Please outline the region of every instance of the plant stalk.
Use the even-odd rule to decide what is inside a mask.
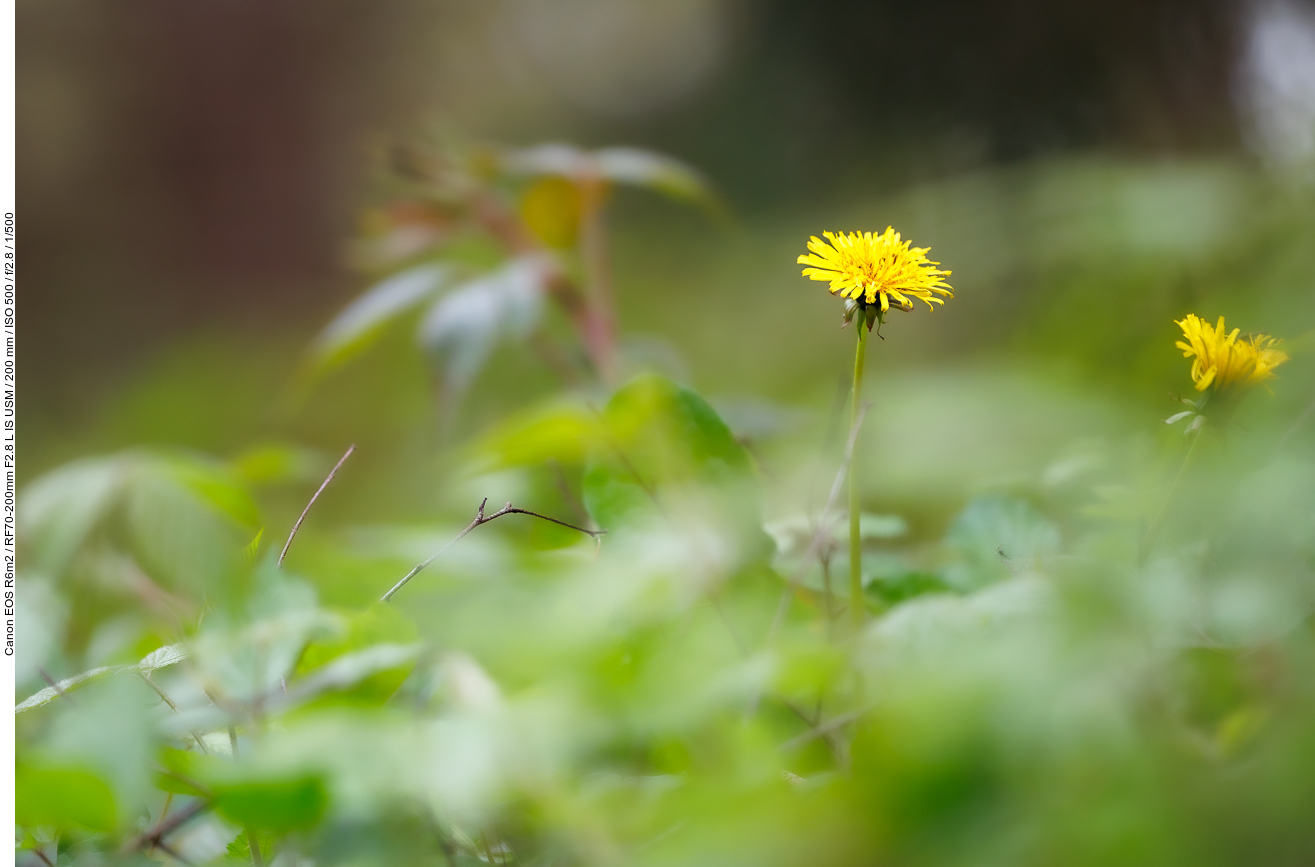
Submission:
[[[580,250],[584,266],[585,300],[585,344],[600,377],[605,382],[611,383],[615,378],[616,327],[615,306],[608,253],[605,213],[607,186],[603,178],[588,178],[579,185],[581,196]]]
[[[858,471],[858,460],[851,458],[848,469],[849,507],[850,608],[855,635],[861,630],[864,621],[865,609],[863,602]],[[859,419],[866,346],[868,333],[864,316],[860,315],[856,319],[858,334],[851,401],[851,429],[855,428]]]
[[[1194,434],[1191,442],[1170,488],[1153,521],[1147,530],[1141,542],[1138,555],[1138,562],[1139,566],[1144,564],[1148,558],[1152,547],[1156,540],[1167,518],[1169,508],[1176,494],[1187,469],[1195,453],[1197,446],[1201,439],[1202,429],[1198,429]]]

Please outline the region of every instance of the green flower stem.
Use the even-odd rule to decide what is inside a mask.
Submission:
[[[1152,523],[1147,530],[1140,544],[1138,555],[1138,564],[1143,565],[1148,558],[1151,550],[1167,518],[1169,508],[1176,494],[1187,469],[1195,453],[1202,434],[1203,429],[1198,429],[1193,435],[1192,440],[1168,492]]]
[[[865,612],[863,603],[859,496],[857,451],[849,461],[848,474],[849,508],[850,610],[856,635],[863,625]],[[856,425],[859,417],[866,345],[868,334],[865,319],[861,311],[856,320],[858,335],[851,402],[851,430]]]

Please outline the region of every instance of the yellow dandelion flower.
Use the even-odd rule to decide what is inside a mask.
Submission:
[[[1216,392],[1238,387],[1246,388],[1274,377],[1274,369],[1289,359],[1288,355],[1278,348],[1280,342],[1271,336],[1262,334],[1240,338],[1240,328],[1227,332],[1225,328],[1225,318],[1221,316],[1215,326],[1192,314],[1188,314],[1183,320],[1177,322],[1186,338],[1175,343],[1187,358],[1193,358],[1191,374],[1196,390],[1203,392],[1213,387]]]
[[[889,226],[884,233],[843,233],[823,232],[826,242],[814,236],[808,243],[809,254],[798,256],[797,263],[810,266],[801,273],[812,280],[830,283],[829,291],[864,305],[878,304],[882,315],[893,305],[905,311],[913,309],[913,299],[923,300],[931,309],[933,304],[944,304],[940,296],[953,297],[951,287],[942,280],[952,272],[936,268],[939,263],[927,260],[928,248],[910,248],[910,241],[902,241],[899,233]]]

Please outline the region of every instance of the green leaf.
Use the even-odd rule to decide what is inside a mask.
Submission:
[[[159,669],[173,665],[186,659],[187,654],[182,645],[175,644],[161,647],[144,657],[138,664],[139,670],[144,674],[149,674]]]
[[[219,586],[241,562],[242,551],[259,525],[259,514],[251,498],[222,467],[184,458],[147,455],[135,462],[136,471],[123,493],[123,521],[132,555],[148,574],[173,586],[190,586],[196,593]]]
[[[494,471],[514,467],[539,465],[552,459],[571,466],[583,463],[590,452],[606,440],[607,430],[595,410],[574,402],[554,402],[516,415],[496,425],[482,436],[473,449],[473,458],[480,464],[483,471]]]
[[[613,147],[599,150],[594,155],[601,174],[613,181],[646,187],[677,199],[711,204],[714,199],[704,177],[689,165],[666,155],[636,148]]]
[[[979,587],[1004,577],[1014,568],[1039,568],[1045,560],[1058,552],[1061,540],[1058,528],[1026,501],[999,495],[991,495],[973,500],[953,523],[947,536],[947,544],[959,557],[946,572],[946,579],[952,587],[963,590]]]
[[[187,456],[165,455],[160,458],[159,472],[166,474],[182,488],[191,493],[202,503],[207,505],[214,511],[228,517],[239,526],[254,530],[260,526],[260,515],[259,510],[250,494],[227,466],[215,461]]]
[[[374,603],[364,612],[343,613],[344,632],[329,638],[317,639],[306,647],[297,670],[299,676],[306,674],[341,656],[385,643],[410,644],[417,640],[417,631],[414,623],[402,614],[396,606]]]
[[[227,846],[226,853],[230,858],[245,864],[254,863],[247,831],[243,831]],[[268,859],[273,851],[278,839],[277,835],[267,832],[254,832],[257,845],[264,858]]]
[[[165,748],[160,750],[160,763],[164,770],[155,776],[155,785],[159,790],[183,795],[209,797],[212,792],[199,781],[205,774],[207,759],[213,764],[213,759],[197,752],[181,749]]]
[[[57,576],[65,572],[78,554],[95,541],[107,542],[129,552],[151,577],[174,585],[184,582],[207,586],[240,561],[241,549],[259,524],[259,512],[252,498],[225,466],[214,461],[188,455],[133,451],[69,464],[37,479],[22,493],[20,534],[32,551],[35,568]]]
[[[600,526],[611,529],[646,515],[663,514],[675,496],[690,506],[689,496],[701,504],[712,524],[728,531],[755,552],[766,556],[774,546],[761,528],[760,490],[749,456],[711,406],[694,392],[659,376],[644,376],[630,382],[615,394],[603,413],[606,441],[595,446],[587,463],[583,487],[584,503]]]
[[[927,595],[953,592],[952,588],[938,575],[924,572],[907,572],[902,574],[887,576],[879,576],[866,585],[865,592],[875,597],[887,605],[894,605],[907,600]]]
[[[747,463],[747,457],[712,409],[694,394],[659,376],[645,376],[628,383],[611,398],[603,414],[605,442],[595,447],[586,468],[583,489],[584,503],[600,526],[614,527],[624,522],[631,513],[659,508],[658,490],[667,483],[708,475],[703,465],[720,457],[721,464]]]
[[[442,297],[426,313],[419,326],[419,339],[421,344],[443,371],[447,398],[453,401],[462,394],[485,364],[500,339],[525,337],[538,325],[548,271],[545,261],[534,255],[514,260],[498,270],[465,284]]]
[[[329,799],[323,780],[317,774],[287,778],[259,779],[216,785],[214,789],[214,809],[223,817],[240,826],[276,833],[281,833],[313,827],[325,813]]]
[[[60,681],[37,692],[16,706],[15,713],[22,713],[29,710],[40,707],[78,688],[125,669],[123,666],[106,666],[91,669]]]
[[[96,774],[112,788],[120,822],[128,823],[145,807],[151,792],[153,777],[151,761],[155,753],[155,721],[160,712],[169,713],[167,709],[158,708],[158,697],[138,676],[109,678],[79,691],[74,700],[61,702],[57,710],[40,720],[45,724],[39,753],[50,766],[90,771]],[[124,666],[130,672],[136,666]]]
[[[340,692],[351,689],[370,679],[391,671],[396,675],[377,685],[381,694],[376,696],[382,702],[401,684],[419,654],[420,645],[378,644],[359,651],[340,656],[315,670],[305,677],[289,685],[283,701],[291,705],[308,701],[329,692]]]
[[[280,572],[268,558],[258,566],[253,576],[255,580],[247,606],[253,621],[245,625],[228,628],[218,625],[199,634],[191,641],[192,675],[202,682],[206,682],[236,701],[251,700],[260,695],[282,695],[282,680],[291,676],[304,649],[312,639],[342,630],[341,617],[316,606],[313,588],[300,580]]]
[[[450,280],[450,271],[446,266],[430,263],[403,271],[378,283],[350,304],[329,323],[316,339],[311,350],[311,360],[315,373],[322,373],[345,362],[372,344],[391,321],[417,308],[440,291]]]
[[[240,481],[248,485],[262,485],[288,483],[319,483],[335,460],[322,452],[289,444],[267,444],[243,452],[230,461],[231,470]]]
[[[116,806],[113,792],[109,784],[99,776],[82,769],[58,767],[38,767],[20,761],[15,770],[16,823],[25,826],[54,826],[61,829],[80,827],[96,831],[111,832],[116,826]]]
[[[687,164],[669,156],[646,150],[628,147],[613,147],[591,152],[566,144],[548,143],[509,152],[503,155],[501,166],[508,174],[528,176],[556,175],[580,182],[601,178],[617,183],[645,187],[677,199],[713,205],[715,200],[703,176]]]
[[[23,490],[17,511],[19,535],[25,540],[30,566],[55,576],[63,573],[72,558],[84,544],[92,531],[113,507],[121,492],[126,468],[118,458],[85,458],[58,468],[36,479]]]
[[[416,654],[417,631],[413,622],[402,615],[397,607],[375,603],[367,611],[345,616],[345,633],[313,642],[305,649],[298,667],[298,681],[289,685],[289,692],[295,700],[309,699],[327,692],[335,692],[334,703],[380,705],[395,692],[410,673]]]

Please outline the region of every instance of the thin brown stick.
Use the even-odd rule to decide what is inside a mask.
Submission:
[[[552,459],[549,463],[553,471],[556,485],[573,512],[584,522],[590,522],[588,511],[581,499],[570,488],[564,469],[559,461]]]
[[[579,247],[584,267],[584,292],[587,309],[586,316],[587,330],[585,336],[598,369],[598,375],[605,383],[615,379],[616,314],[608,251],[605,205],[607,186],[606,180],[591,173],[577,181],[576,187],[580,194],[581,210]]]
[[[67,700],[76,707],[78,703],[73,700],[65,690],[41,667],[37,667],[38,674],[50,687],[54,689],[58,696]]]
[[[55,867],[55,865],[38,847],[31,850],[37,858],[49,867]]]
[[[429,565],[449,548],[479,526],[509,514],[522,514],[537,518],[584,533],[596,539],[607,532],[606,530],[591,530],[528,510],[515,507],[509,502],[496,512],[485,516],[485,508],[488,501],[486,497],[479,506],[474,520],[455,537],[436,553],[417,565],[381,597],[381,602],[386,602],[417,574]]]
[[[163,823],[166,818],[174,796],[174,792],[167,792],[165,801],[161,810],[160,816],[152,833],[158,833]]]
[[[455,864],[458,853],[457,848],[443,830],[437,818],[431,809],[425,808],[422,815],[434,836],[440,850],[443,854],[448,865]]]
[[[213,705],[226,713],[232,718],[235,719],[245,715],[243,709],[230,703],[227,699],[222,697],[212,689],[213,684],[207,685],[202,684],[202,689],[205,695],[209,698]]]
[[[827,738],[843,727],[855,721],[861,717],[863,711],[857,710],[841,714],[823,723],[815,724],[807,731],[781,744],[779,748],[781,752],[787,752],[797,748],[817,738]]]
[[[156,773],[168,777],[172,778],[194,789],[205,797],[210,797],[212,793],[209,788],[200,782],[168,769],[162,768],[157,768]],[[157,827],[154,833],[159,833],[159,827]],[[163,823],[164,818],[163,814],[161,818]]]
[[[139,674],[143,679],[175,713],[179,713],[178,707],[164,691],[154,680],[148,672],[140,670]],[[188,732],[204,754],[210,754],[208,749],[201,738],[195,731]],[[185,782],[198,787],[198,791],[204,791],[208,796],[209,792],[201,784],[178,777]],[[220,706],[218,700],[207,690],[207,695],[217,707]],[[160,771],[168,775],[179,776],[168,772]]]
[[[157,840],[153,845],[173,858],[177,861],[185,865],[189,865],[192,863],[171,847],[162,840]]]
[[[123,851],[127,852],[150,848],[162,847],[163,840],[178,828],[191,819],[208,809],[211,804],[205,800],[198,800],[193,802],[186,807],[174,813],[153,832],[145,832],[130,840],[125,846]]]
[[[311,498],[293,526],[278,558],[277,564],[280,568],[293,541],[308,513],[319,497],[333,479],[338,471],[355,450],[356,446],[352,443]]]

